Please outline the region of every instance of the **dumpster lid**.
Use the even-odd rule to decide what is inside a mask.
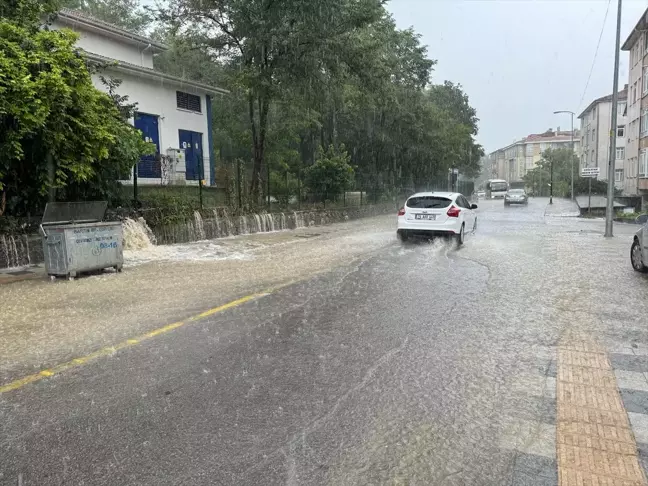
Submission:
[[[87,202],[51,202],[47,203],[42,220],[42,224],[88,223],[91,222],[99,222],[103,220],[107,207],[107,201],[89,201]]]

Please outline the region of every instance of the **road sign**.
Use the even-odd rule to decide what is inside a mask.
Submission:
[[[598,176],[600,172],[600,168],[596,167],[585,167],[581,169],[581,176],[584,177],[596,177]]]

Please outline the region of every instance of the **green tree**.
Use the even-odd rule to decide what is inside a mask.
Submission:
[[[142,155],[154,154],[156,150],[155,145],[144,141],[140,131],[128,122],[134,116],[137,109],[137,103],[130,103],[128,96],[120,95],[118,91],[122,81],[120,79],[100,77],[108,92],[108,100],[104,100],[106,107],[106,122],[113,135],[109,148],[109,154],[106,158],[95,161],[93,174],[85,180],[75,180],[66,185],[58,196],[65,200],[90,200],[105,199],[112,205],[122,204],[123,193],[120,181],[128,178],[134,165],[139,162]]]
[[[3,209],[7,206],[13,213],[26,214],[39,209],[47,197],[54,198],[57,190],[72,184],[85,184],[94,179],[107,165],[121,171],[123,164],[132,164],[135,152],[143,153],[149,150],[134,138],[140,134],[129,127],[112,99],[94,87],[84,58],[75,48],[76,34],[68,30],[52,31],[35,28],[30,24],[0,20],[0,144],[0,189]]]
[[[352,165],[356,168],[357,184],[367,190],[391,190],[405,186],[409,188],[445,187],[448,167],[457,167],[465,176],[478,175],[483,148],[475,142],[478,126],[478,118],[461,86],[449,82],[430,86],[429,81],[434,64],[418,34],[411,29],[399,30],[385,9],[370,2],[358,2],[359,7],[372,4],[371,16],[352,29],[325,29],[326,24],[318,25],[313,34],[298,35],[312,20],[344,26],[347,16],[341,15],[353,2],[337,2],[338,8],[329,9],[327,5],[303,4],[290,15],[274,2],[250,2],[245,6],[234,0],[181,1],[159,18],[164,21],[156,33],[172,49],[156,58],[156,67],[179,76],[185,76],[229,89],[230,95],[216,99],[214,113],[214,141],[222,162],[253,159],[249,168],[260,184],[269,169],[272,195],[291,185],[281,181],[298,179],[316,161],[318,147],[348,147]],[[282,14],[291,21],[294,32],[281,25]],[[262,25],[252,33],[251,27],[276,18],[275,25]],[[268,51],[268,65],[257,55]],[[265,126],[261,152],[261,125]],[[261,153],[265,168],[258,164]],[[268,12],[261,8],[261,4],[268,6]]]
[[[176,0],[164,13],[163,20],[182,28],[200,45],[210,48],[220,57],[237,65],[235,85],[246,97],[252,145],[253,165],[250,189],[254,198],[260,193],[261,176],[265,167],[269,118],[271,104],[278,98],[285,86],[295,80],[317,82],[319,73],[328,67],[322,64],[335,58],[332,48],[350,33],[378,19],[383,11],[380,0],[333,0],[317,3],[294,0],[277,1],[259,0]]]
[[[542,154],[542,158],[533,170],[528,171],[524,178],[525,183],[535,194],[547,196],[550,192],[549,185],[552,177],[554,186],[553,195],[559,197],[571,197],[572,163],[574,172],[574,191],[576,195],[587,194],[589,190],[589,182],[587,178],[581,178],[578,173],[579,167],[579,161],[577,155],[569,148],[560,148],[558,149],[547,149]],[[592,194],[606,194],[608,181],[602,180],[592,180]]]
[[[325,201],[335,199],[342,193],[352,186],[354,179],[354,168],[349,164],[350,158],[343,146],[338,149],[330,145],[327,150],[319,149],[317,159],[314,165],[307,168],[305,172],[305,182],[311,193],[318,200]]]
[[[42,22],[53,16],[58,11],[61,6],[60,0],[0,0],[0,19],[10,22],[33,31],[39,28]]]
[[[137,33],[146,33],[152,22],[152,17],[146,10],[142,8],[139,0],[61,0],[61,6],[80,11],[88,14],[98,19]]]

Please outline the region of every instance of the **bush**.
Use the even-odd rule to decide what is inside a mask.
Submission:
[[[307,187],[317,200],[334,200],[341,194],[352,186],[354,181],[355,175],[353,167],[349,164],[350,158],[343,145],[338,149],[330,145],[325,152],[321,147],[318,149],[317,158],[315,164],[307,168],[305,172],[305,182]]]

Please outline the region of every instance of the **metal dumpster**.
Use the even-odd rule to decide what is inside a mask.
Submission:
[[[76,277],[78,273],[110,268],[121,271],[123,264],[123,231],[121,222],[102,222],[108,204],[104,201],[97,202],[47,203],[40,228],[43,239],[43,247],[45,266],[48,275],[70,278]]]

